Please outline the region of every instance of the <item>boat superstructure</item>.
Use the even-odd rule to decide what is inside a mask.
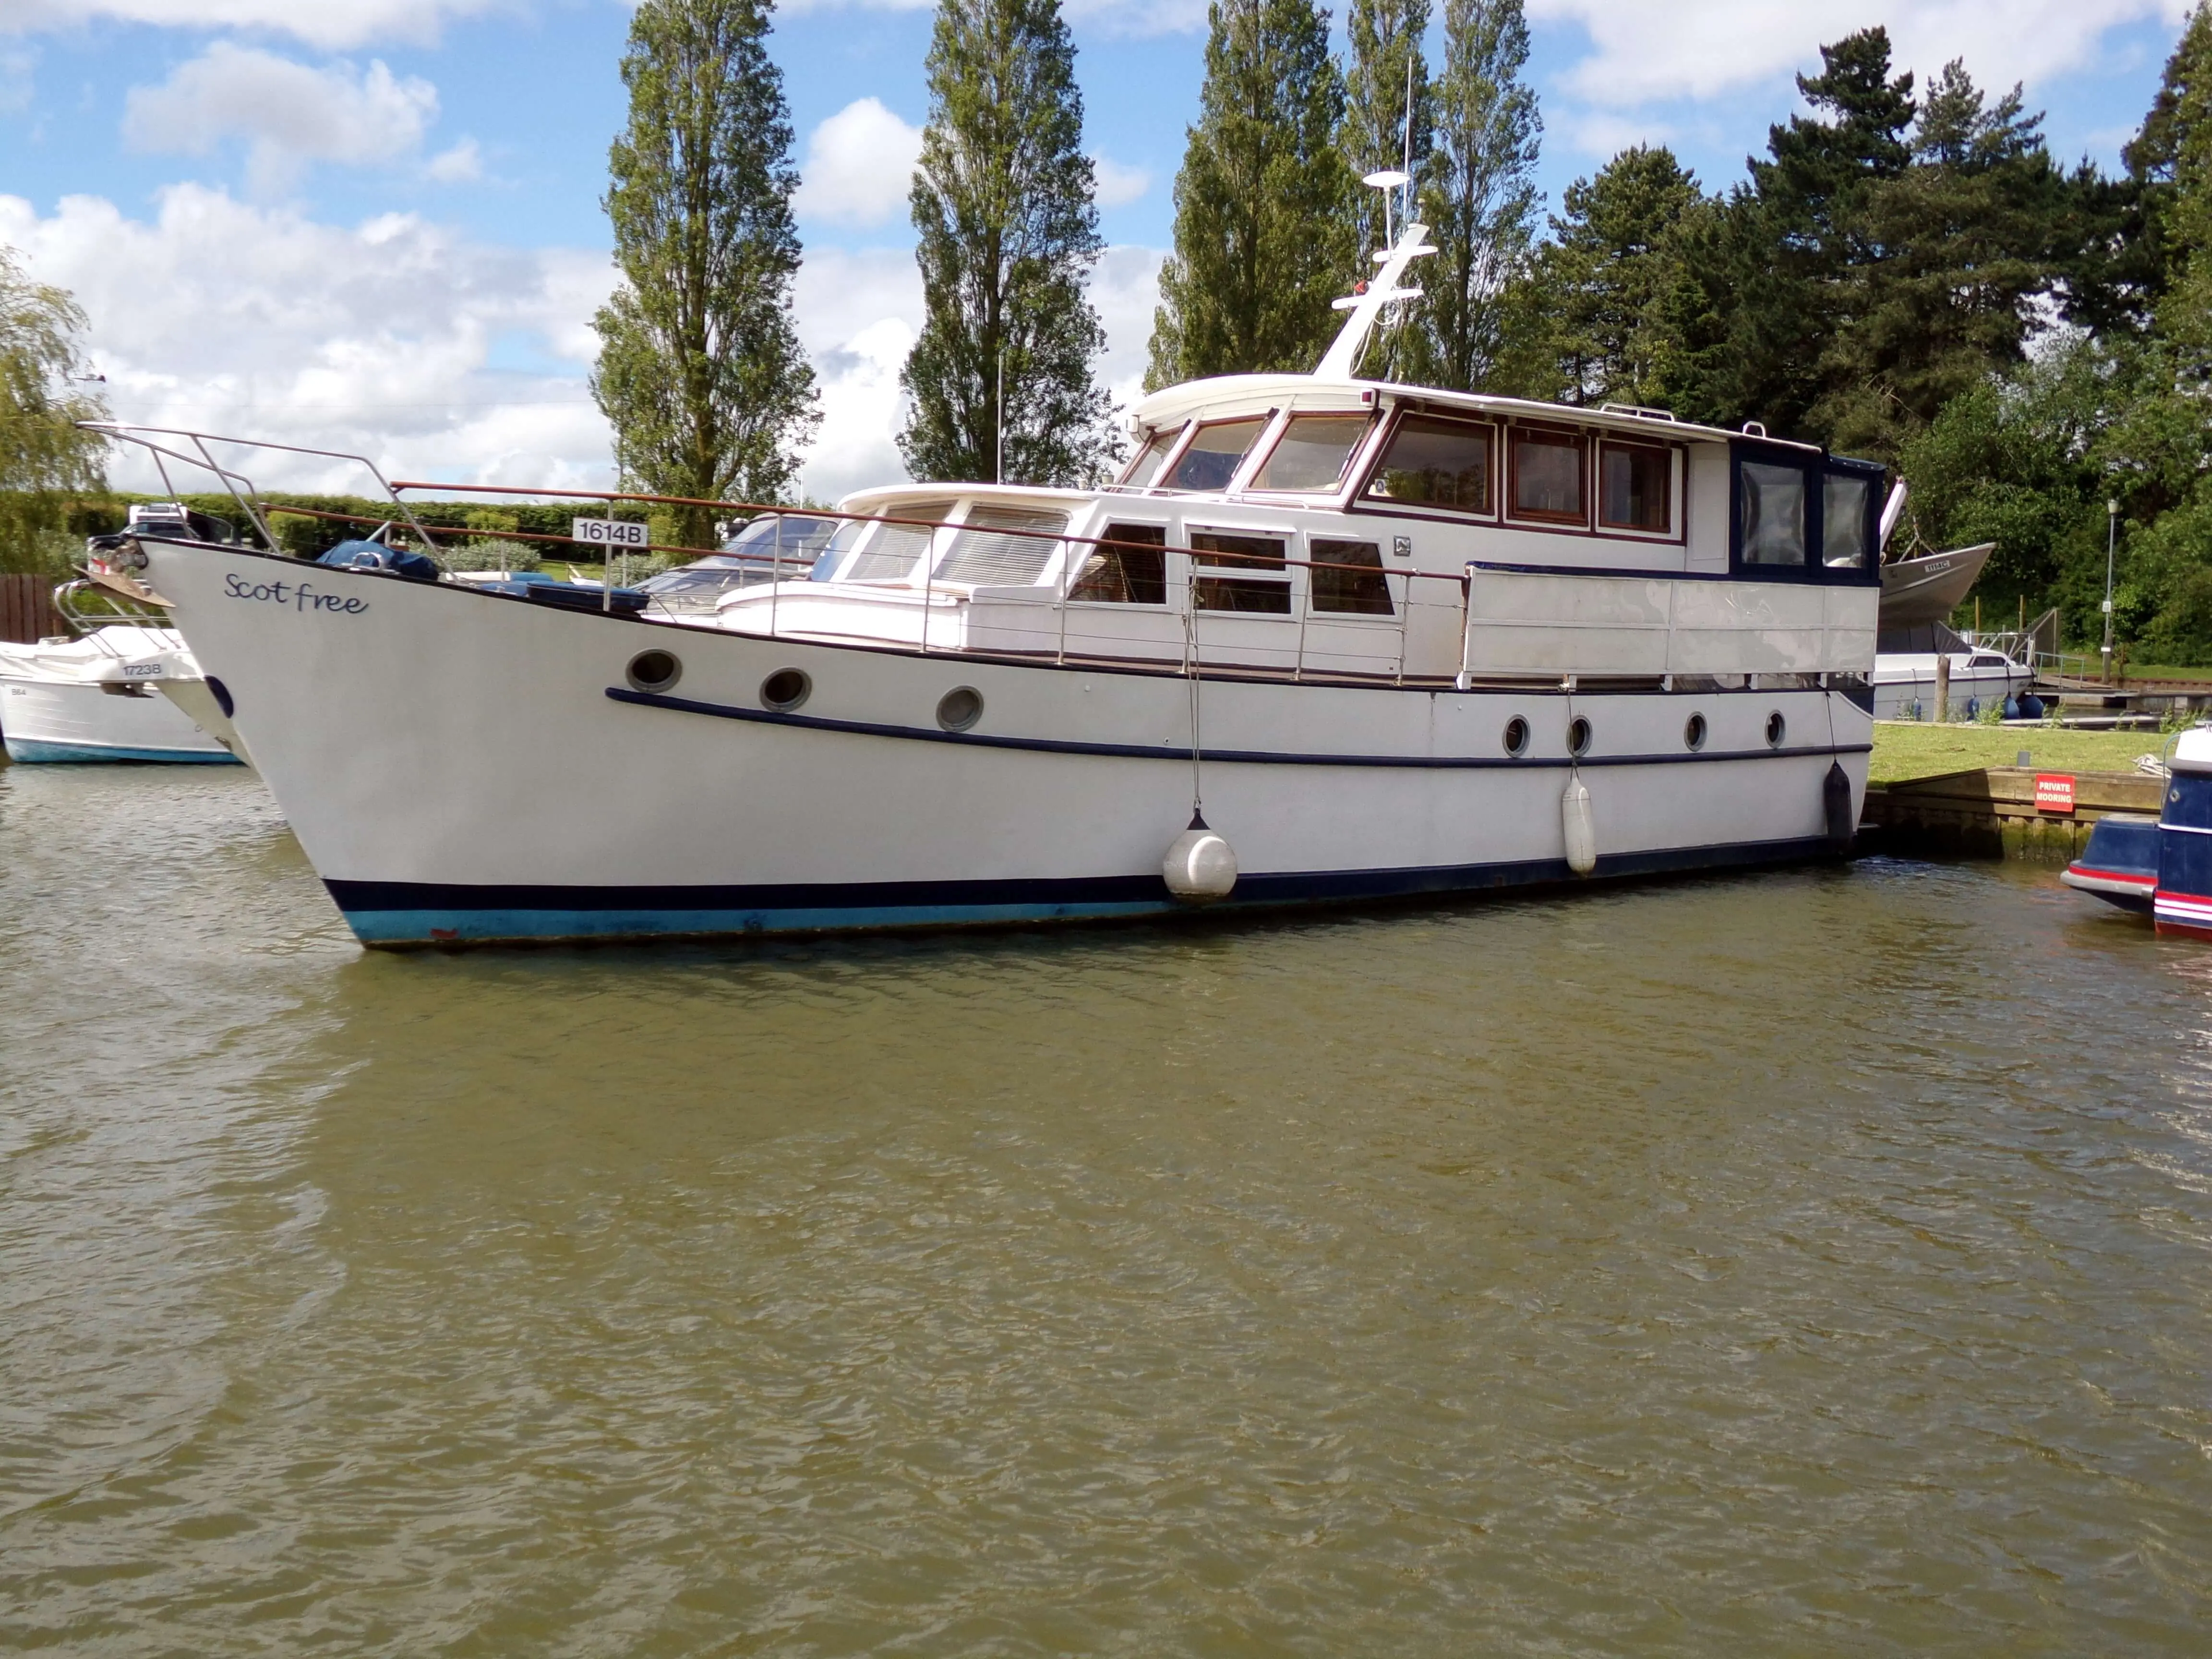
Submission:
[[[2155,819],[2139,815],[2112,815],[2099,820],[2082,854],[2061,876],[2067,884],[2124,908],[2152,915],[2158,933],[2212,941],[2212,726],[2197,726],[2178,734],[2167,759],[2160,812]]]
[[[1884,472],[1762,434],[1693,426],[1646,410],[1566,408],[1358,379],[1352,368],[1423,237],[1412,225],[1317,374],[1233,376],[1162,390],[1133,411],[1134,453],[1114,483],[1090,489],[907,483],[848,497],[803,574],[732,586],[708,610],[584,611],[508,591],[303,565],[265,553],[143,538],[134,586],[160,599],[234,702],[236,725],[339,906],[366,943],[392,945],[1065,920],[1174,911],[1202,899],[1241,905],[1395,896],[1807,858],[1847,846],[1865,785]]]

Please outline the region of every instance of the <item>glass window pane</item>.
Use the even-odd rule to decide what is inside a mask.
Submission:
[[[1606,442],[1601,448],[1601,521],[1605,526],[1664,533],[1672,528],[1671,508],[1672,455],[1667,450]]]
[[[981,586],[1024,586],[1034,584],[1052,558],[1067,520],[1066,514],[980,505],[972,508],[936,568],[938,580]]]
[[[930,547],[933,532],[926,523],[878,523],[845,579],[850,580],[902,580],[915,574],[916,564]],[[951,510],[953,502],[945,501],[899,504],[884,515],[903,520],[942,520]]]
[[[1329,490],[1337,485],[1352,452],[1369,428],[1364,416],[1301,416],[1293,417],[1258,475],[1255,488],[1289,491]]]
[[[1201,532],[1190,537],[1194,551],[1193,609],[1289,615],[1291,606],[1284,542],[1273,538]]]
[[[1741,468],[1742,536],[1742,560],[1747,564],[1801,566],[1806,564],[1806,474],[1801,468],[1746,461]]]
[[[1267,425],[1265,417],[1219,422],[1200,428],[1176,467],[1168,486],[1179,489],[1215,491],[1226,488],[1243,458]]]
[[[1869,528],[1873,495],[1872,481],[1867,477],[1831,473],[1826,477],[1823,520],[1823,563],[1832,568],[1864,568],[1869,562],[1871,538]]]
[[[1516,515],[1586,523],[1583,443],[1577,438],[1516,431],[1512,437],[1513,511]]]
[[[1395,615],[1377,545],[1373,543],[1316,538],[1310,541],[1311,608],[1313,611],[1386,616]]]
[[[863,521],[845,521],[840,524],[834,535],[816,560],[809,576],[810,580],[823,581],[833,580],[840,567],[859,542],[867,527]]]
[[[1068,596],[1072,601],[1147,605],[1165,605],[1165,527],[1158,526],[1111,524],[1101,534],[1102,545],[1091,548]]]
[[[1181,433],[1179,428],[1152,434],[1133,459],[1120,482],[1133,487],[1142,487],[1151,484]]]
[[[1490,426],[1411,416],[1400,423],[1366,492],[1370,497],[1453,507],[1480,514],[1492,511],[1491,477],[1493,429]]]

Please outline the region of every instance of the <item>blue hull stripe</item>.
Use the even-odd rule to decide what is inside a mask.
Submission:
[[[1194,912],[1172,899],[1158,875],[1105,878],[930,883],[876,883],[737,886],[591,887],[482,886],[331,880],[325,885],[363,944],[395,946],[477,943],[779,934],[1061,922]],[[1516,863],[1246,876],[1239,879],[1233,898],[1212,911],[1431,896],[1575,881],[1563,859]],[[1596,877],[1625,877],[1798,861],[1835,854],[1826,841],[1810,838],[1615,855],[1601,859]]]
[[[22,739],[9,737],[3,741],[9,759],[19,763],[149,763],[197,764],[240,764],[236,757],[225,750],[209,750],[125,747]]]
[[[620,702],[742,721],[873,737],[1042,752],[1187,763],[1192,758],[1189,748],[1023,738],[841,720],[720,704],[610,687],[605,696]],[[1687,751],[1663,754],[1544,758],[1322,754],[1206,749],[1202,758],[1210,763],[1409,769],[1565,769],[1577,764],[1585,768],[1825,757],[1871,751],[1871,743],[1737,751]]]

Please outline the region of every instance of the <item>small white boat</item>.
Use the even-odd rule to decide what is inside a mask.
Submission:
[[[93,628],[79,637],[58,636],[33,644],[0,644],[0,735],[9,759],[20,763],[144,762],[234,764],[240,757],[198,724],[165,690],[174,683],[189,682],[184,691],[212,700],[179,634],[174,629],[125,623]]]
[[[1948,718],[1972,719],[1990,707],[2027,698],[2036,677],[2033,669],[1993,649],[1969,646],[1943,652],[1881,652],[1876,655],[1873,677],[1875,718],[1884,720],[1935,720],[1938,660],[1948,659]]]

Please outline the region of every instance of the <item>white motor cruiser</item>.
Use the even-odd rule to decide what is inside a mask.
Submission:
[[[1883,470],[1807,447],[1624,408],[1576,409],[1359,380],[1355,363],[1425,234],[1415,225],[1393,252],[1316,374],[1229,376],[1160,391],[1135,410],[1137,453],[1117,483],[1093,489],[909,483],[848,497],[808,575],[733,586],[708,613],[554,603],[520,584],[480,589],[179,540],[140,538],[133,587],[160,602],[234,702],[236,727],[356,935],[374,946],[1084,920],[1229,907],[1405,897],[1832,856],[1851,840],[1869,753]]]

